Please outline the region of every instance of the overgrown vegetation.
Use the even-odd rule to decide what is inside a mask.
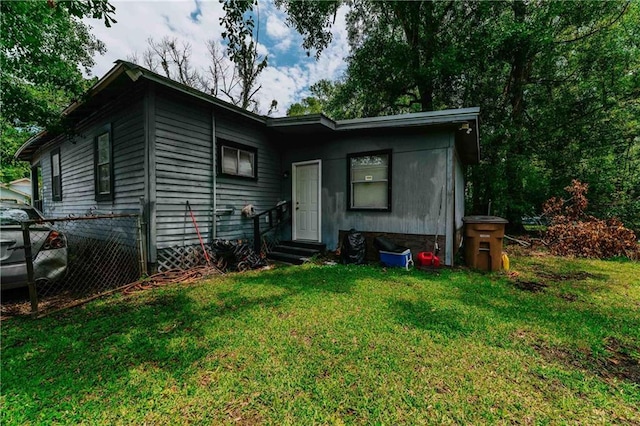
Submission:
[[[599,219],[586,214],[588,204],[587,195],[588,185],[574,179],[572,184],[564,189],[570,194],[569,200],[553,197],[545,203],[543,214],[552,222],[545,232],[545,243],[553,254],[561,256],[573,256],[603,258],[623,256],[636,260],[640,258],[640,246],[634,232],[626,228],[620,220],[613,218],[606,220]]]
[[[436,273],[372,267],[307,265],[221,277],[193,285],[175,286],[97,301],[75,310],[41,320],[11,319],[2,325],[2,424],[86,423],[91,424],[132,423],[170,424],[183,423],[351,424],[488,423],[520,422],[539,423],[636,423],[640,421],[640,317],[639,263],[529,256],[511,258],[517,275],[485,274],[446,269]]]
[[[64,129],[59,113],[73,100],[79,98],[92,82],[83,78],[83,70],[88,76],[94,63],[93,55],[105,53],[105,45],[91,34],[91,28],[82,21],[83,16],[102,19],[107,27],[114,22],[115,8],[104,0],[49,1],[0,1],[0,26],[2,30],[0,38],[0,96],[2,103],[0,114],[0,128],[2,143],[0,154],[0,181],[6,182],[29,175],[29,164],[13,160],[13,156],[19,147],[32,135],[45,128]]]
[[[617,217],[634,230],[640,229],[640,101],[640,3],[625,1],[542,2],[524,1],[409,1],[341,0],[319,3],[278,0],[293,26],[305,37],[305,48],[321,51],[330,43],[333,18],[341,6],[347,8],[347,25],[351,50],[344,79],[333,84],[328,99],[317,91],[289,109],[292,114],[324,112],[335,118],[350,118],[474,106],[481,107],[481,164],[468,169],[468,203],[473,213],[486,213],[489,202],[493,213],[507,218],[513,224],[519,223],[522,216],[535,214],[549,197],[562,195],[562,190],[574,177],[590,184],[593,215],[604,218]]]
[[[473,106],[481,106],[481,164],[467,170],[470,213],[485,213],[490,202],[493,213],[507,217],[513,223],[539,210],[545,199],[562,194],[562,190],[574,177],[591,185],[591,213],[600,218],[617,217],[634,231],[640,229],[640,113],[640,3],[631,1],[536,2],[528,1],[410,1],[343,0],[312,2],[276,0],[276,4],[287,14],[288,23],[303,36],[303,47],[318,57],[331,41],[331,28],[341,7],[346,7],[350,49],[345,77],[337,82],[319,82],[308,97],[291,106],[290,114],[325,112],[336,119]],[[28,174],[27,166],[13,162],[12,155],[28,133],[57,124],[59,109],[82,94],[87,84],[81,74],[93,65],[93,55],[104,51],[104,45],[94,38],[81,19],[86,16],[102,18],[108,26],[114,21],[115,9],[105,0],[49,1],[1,1],[2,116],[2,179],[6,181]],[[257,77],[267,64],[257,53],[254,28],[258,23],[254,0],[223,0],[225,52],[212,50],[211,84],[199,86],[223,95],[226,90],[236,104],[254,109],[252,96],[259,87]],[[168,67],[185,61],[188,49],[176,49],[175,39],[152,43]]]
[[[235,54],[239,63],[231,62],[229,48],[224,49],[216,39],[207,40],[206,44],[209,55],[206,67],[200,68],[193,65],[191,43],[184,41],[180,44],[176,37],[165,37],[160,41],[156,41],[151,38],[148,39],[148,47],[139,58],[137,51],[129,55],[127,59],[132,62],[143,66],[156,73],[163,74],[168,78],[222,99],[242,108],[256,112],[259,106],[255,96],[261,87],[257,80],[259,75],[267,65],[267,57],[260,56],[257,52],[257,41],[250,37],[235,47],[240,51]]]

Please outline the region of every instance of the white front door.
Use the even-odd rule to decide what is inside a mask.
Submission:
[[[293,219],[293,240],[302,240],[321,241],[321,160],[315,160],[292,164],[292,200],[294,212]]]

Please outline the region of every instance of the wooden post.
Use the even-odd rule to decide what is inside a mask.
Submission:
[[[147,227],[145,203],[145,197],[140,195],[139,201],[140,205],[139,206],[138,224],[139,230],[140,245],[141,267],[142,265],[141,273],[145,275],[149,274],[148,273],[148,263],[149,259],[148,252]]]
[[[35,318],[38,313],[38,304],[34,273],[32,248],[29,229],[30,223],[28,222],[22,222],[21,226],[23,235],[23,247],[25,258],[27,273],[29,294],[31,305],[31,316]]]
[[[253,217],[254,225],[254,250],[256,254],[260,254],[261,245],[260,224],[260,216],[255,216]]]

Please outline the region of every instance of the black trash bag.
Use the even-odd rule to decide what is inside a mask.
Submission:
[[[401,246],[398,245],[385,237],[380,236],[374,238],[373,243],[374,247],[379,251],[383,251],[395,253],[402,253],[407,250],[407,247]]]
[[[341,259],[343,264],[363,264],[365,259],[366,249],[365,237],[359,232],[352,228],[343,238],[341,254]]]

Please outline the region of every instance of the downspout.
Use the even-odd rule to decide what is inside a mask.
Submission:
[[[213,107],[211,110],[211,114],[212,148],[212,212],[211,235],[211,242],[216,239],[217,235],[217,193],[216,166],[216,155],[217,151],[216,142],[216,134],[215,115]]]
[[[144,158],[145,178],[145,185],[147,236],[147,260],[152,266],[151,271],[154,271],[157,260],[157,248],[156,244],[157,240],[156,229],[156,164],[155,141],[155,85],[151,83],[147,87],[144,106],[145,124],[145,154]]]
[[[452,229],[454,228],[453,219],[455,212],[453,212],[453,181],[454,179],[453,160],[455,140],[455,135],[453,132],[447,149],[446,170],[446,174],[445,178],[446,186],[445,209],[445,250],[445,265],[453,266],[453,253],[454,237],[452,234]]]

